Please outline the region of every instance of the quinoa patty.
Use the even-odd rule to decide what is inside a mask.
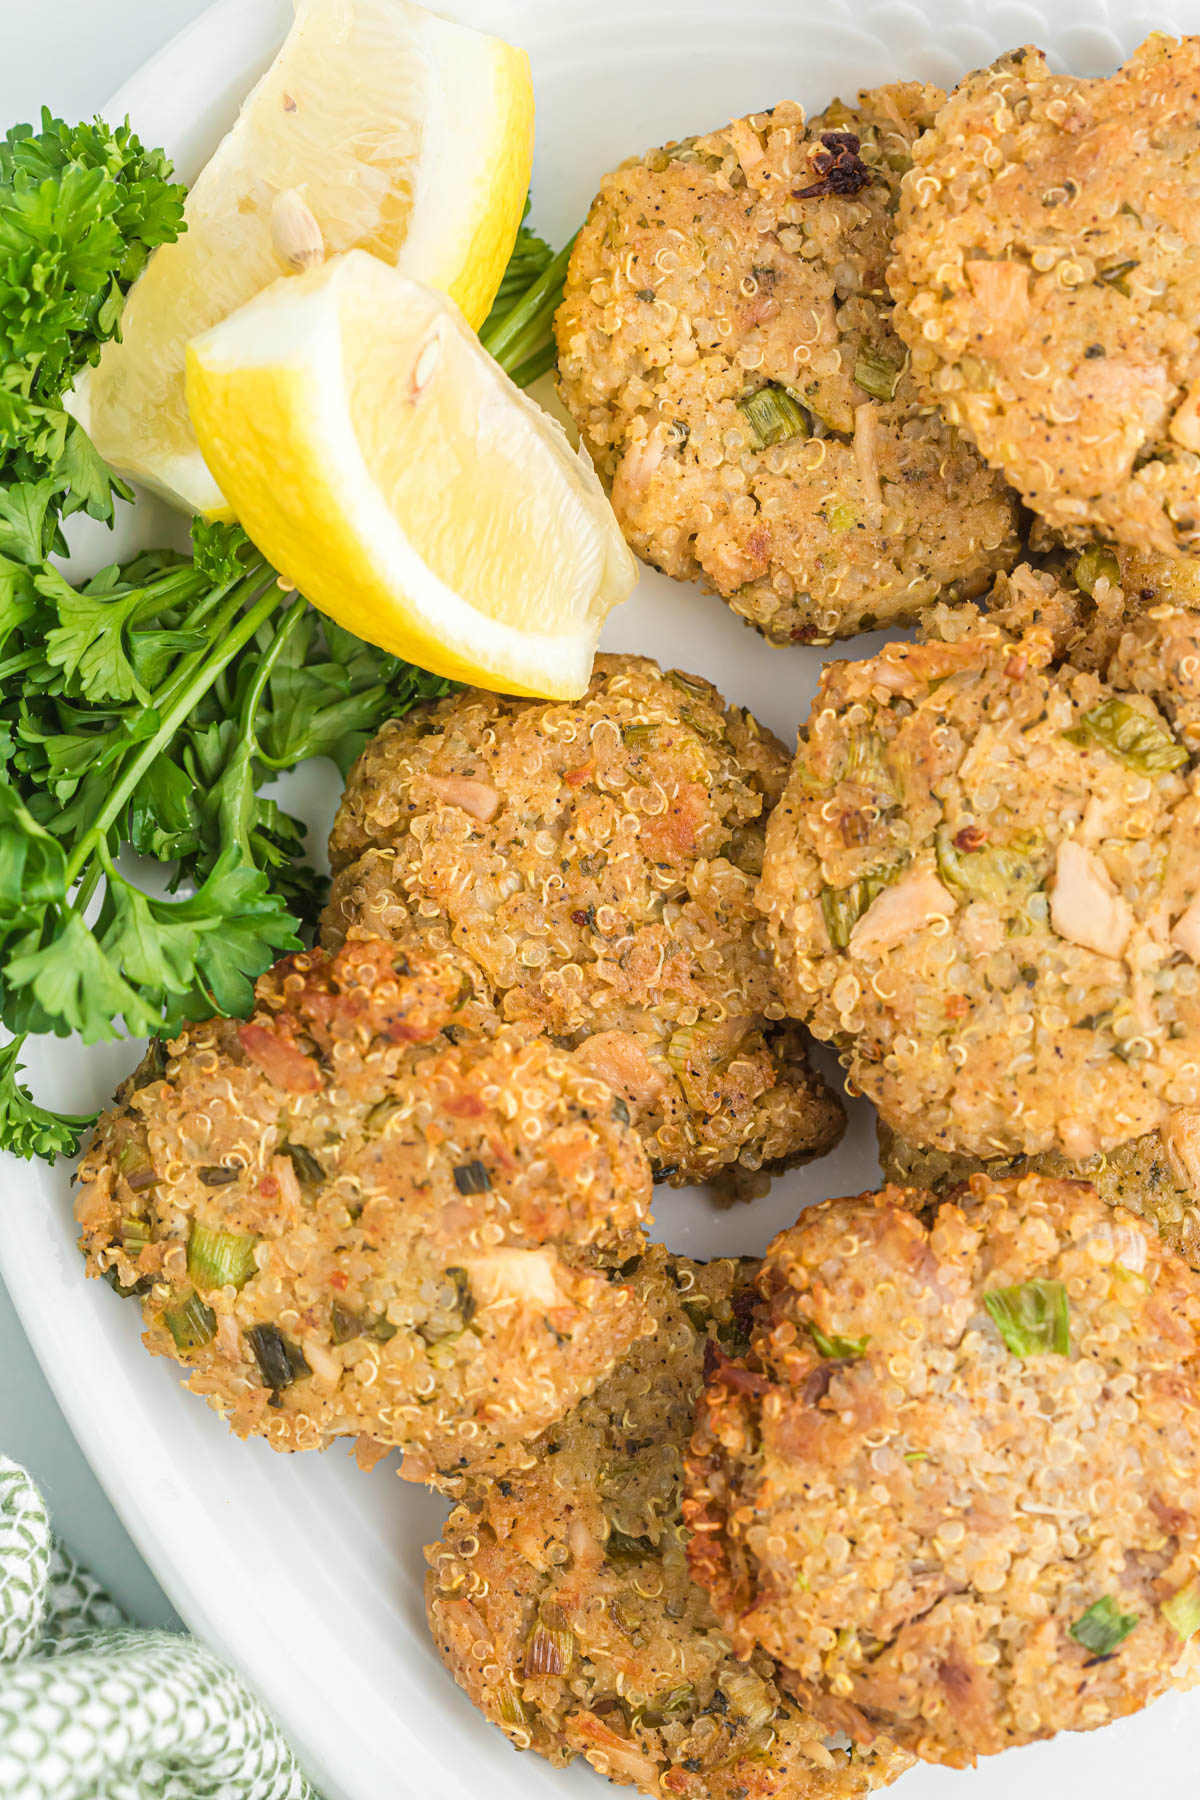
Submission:
[[[1027,47],[964,79],[913,151],[914,166],[904,179],[890,285],[896,298],[895,327],[911,348],[914,376],[951,422],[962,427],[1037,513],[1060,531],[1098,534],[1166,555],[1200,545],[1200,36],[1175,41],[1156,33],[1109,79],[1083,79],[1051,73],[1041,52]]]
[[[955,643],[891,644],[872,660],[827,666],[784,798],[771,816],[759,901],[769,919],[788,1005],[822,1037],[839,1042],[849,1073],[896,1131],[917,1143],[988,1159],[1053,1150],[1076,1161],[1158,1128],[1176,1107],[1200,1105],[1200,802],[1189,763],[1200,616],[1156,607],[1122,636],[1104,682],[1094,672],[1054,665],[1051,632],[1039,627],[1016,639],[985,619]]]
[[[766,931],[752,898],[762,859],[764,816],[781,791],[788,767],[782,745],[705,681],[630,656],[600,656],[587,696],[569,703],[514,700],[471,689],[385,726],[354,767],[330,839],[335,885],[325,921],[326,943],[355,928],[453,951],[470,959],[480,993],[506,1019],[570,1044],[620,1094],[642,1134],[658,1177],[679,1183],[714,1180],[741,1192],[760,1172],[831,1149],[844,1127],[840,1104],[809,1068],[801,1035],[780,1004]]]
[[[1065,1730],[1088,1730],[1136,1710],[1200,1668],[1190,1637],[1200,1618],[1200,1278],[1131,1213],[1107,1208],[1088,1184],[1033,1177],[996,1183],[977,1175],[963,1193],[939,1204],[931,1194],[899,1189],[818,1204],[771,1244],[756,1283],[762,1300],[746,1358],[718,1361],[708,1380],[687,1469],[691,1565],[743,1655],[759,1645],[793,1672],[793,1690],[820,1717],[866,1744],[880,1728],[923,1759],[955,1766]]]
[[[338,1436],[356,1436],[368,1462],[381,1446],[405,1449],[404,1474],[452,1489],[464,1472],[508,1466],[532,1438],[593,1387],[652,1322],[628,1286],[600,1264],[640,1247],[651,1187],[647,1160],[611,1091],[571,1053],[502,1033],[487,1041],[457,1029],[464,970],[449,957],[397,956],[395,944],[357,940],[331,958],[320,952],[286,958],[258,980],[254,1018],[195,1023],[152,1052],[101,1121],[81,1166],[77,1213],[89,1270],[140,1296],[149,1350],[184,1364],[189,1381],[241,1436],[261,1435],[280,1451],[323,1447]]]
[[[979,1172],[996,1179],[1028,1173],[1090,1182],[1106,1205],[1124,1207],[1158,1231],[1166,1245],[1196,1269],[1200,1269],[1200,1109],[1178,1109],[1164,1129],[1130,1141],[1105,1154],[1072,1163],[1056,1152],[984,1165],[976,1159],[921,1148],[901,1138],[879,1123],[880,1159],[885,1180],[894,1186],[925,1188],[941,1198]]]
[[[532,1748],[560,1767],[581,1755],[612,1781],[681,1800],[854,1800],[898,1775],[909,1760],[887,1745],[865,1754],[825,1747],[825,1730],[778,1689],[773,1662],[759,1651],[738,1663],[703,1594],[687,1575],[680,1505],[682,1464],[708,1345],[742,1343],[744,1301],[755,1264],[723,1261],[702,1266],[654,1247],[631,1276],[635,1291],[659,1323],[655,1338],[641,1342],[609,1378],[535,1448],[536,1464],[519,1475],[474,1489],[428,1552],[428,1617],[442,1660],[472,1701],[519,1748]]]
[[[898,187],[915,139],[942,98],[939,90],[908,82],[865,93],[855,108],[836,103],[806,127],[802,109],[790,102],[626,164],[605,179],[575,246],[556,326],[560,390],[604,479],[628,542],[641,557],[678,579],[703,579],[773,643],[821,643],[882,624],[908,622],[938,593],[974,594],[1016,557],[1015,498],[918,392],[893,325],[885,280]]]

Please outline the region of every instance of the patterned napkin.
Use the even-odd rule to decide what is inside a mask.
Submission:
[[[318,1800],[277,1729],[241,1681],[216,1656],[188,1636],[133,1628],[92,1578],[53,1540],[44,1501],[23,1468],[0,1456],[0,1797],[11,1800]]]

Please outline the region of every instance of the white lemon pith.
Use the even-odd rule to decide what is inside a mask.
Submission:
[[[228,510],[199,452],[186,407],[184,377],[186,343],[286,273],[359,246],[453,296],[476,327],[486,317],[512,248],[529,183],[533,142],[533,93],[526,53],[400,0],[297,0],[295,20],[284,46],[188,194],[184,237],[157,250],[129,296],[122,319],[122,340],[107,346],[96,368],[85,372],[69,404],[109,464],[186,508],[214,516]]]
[[[353,632],[440,674],[507,692],[569,698],[585,691],[602,620],[636,583],[636,566],[597,479],[558,426],[516,387],[484,351],[452,301],[356,250],[304,276],[281,281],[188,346],[188,398],[203,453],[236,515],[259,548],[313,603]]]

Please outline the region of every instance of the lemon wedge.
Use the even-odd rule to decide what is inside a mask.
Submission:
[[[201,450],[242,526],[270,561],[320,609],[359,636],[445,676],[511,693],[574,699],[586,690],[600,625],[636,583],[636,565],[590,464],[574,452],[560,426],[523,394],[484,351],[452,301],[361,251],[352,251],[303,276],[281,280],[188,346],[187,395]]]
[[[219,517],[226,505],[199,453],[184,402],[185,344],[288,271],[305,269],[351,247],[363,247],[418,279],[452,294],[473,326],[487,316],[511,251],[529,184],[533,141],[533,87],[526,53],[401,0],[297,0],[295,21],[281,50],[191,190],[185,208],[186,234],[157,251],[130,293],[122,319],[122,340],[107,345],[96,368],[84,374],[69,405],[108,463],[186,509]]]

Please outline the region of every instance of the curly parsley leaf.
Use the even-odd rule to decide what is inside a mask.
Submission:
[[[82,510],[101,520],[112,519],[113,493],[129,493],[105,468],[79,426],[70,420],[58,402],[83,368],[97,361],[104,343],[117,334],[124,295],[157,245],[174,240],[183,228],[183,188],[171,182],[170,164],[161,151],[146,152],[127,122],[114,130],[99,120],[71,127],[44,110],[38,133],[29,124],[12,128],[0,144],[0,297],[20,296],[20,304],[0,303],[0,473],[23,486],[49,482],[55,499],[51,520]],[[31,560],[41,560],[53,546],[53,536]]]

